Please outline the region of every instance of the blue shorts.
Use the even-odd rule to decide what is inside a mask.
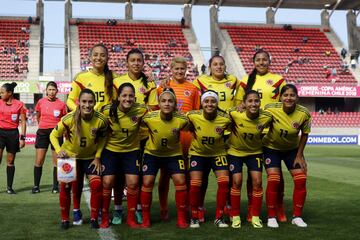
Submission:
[[[189,163],[189,171],[200,171],[204,173],[205,175],[209,173],[212,168],[213,171],[224,170],[229,170],[228,165],[227,156],[225,155],[223,156],[210,157],[196,156],[190,156]]]
[[[283,160],[288,170],[297,169],[301,169],[300,165],[295,165],[297,166],[293,167],[293,164],[297,154],[298,150],[297,148],[295,149],[284,151],[276,150],[264,147],[263,146],[263,150],[264,164],[265,168],[281,168],[281,160]]]
[[[231,155],[228,155],[229,167],[231,174],[242,173],[242,168],[244,163],[247,165],[248,171],[257,171],[262,172],[263,160],[263,155],[261,154],[254,154],[256,155],[251,155],[243,157],[239,157]]]
[[[175,174],[185,174],[186,169],[185,162],[182,156],[165,157],[161,157],[155,156],[148,154],[144,154],[142,169],[143,176],[144,175],[152,175],[156,176],[159,169],[161,168],[165,168],[170,175]]]
[[[129,152],[115,152],[105,149],[102,152],[101,158],[102,166],[102,174],[103,176],[110,175],[116,175],[124,173],[125,174],[139,175],[140,169],[140,164],[138,160],[139,152],[138,150],[133,151]]]
[[[95,171],[93,173],[94,167],[94,165],[90,166],[91,163],[94,159],[87,160],[77,159],[76,158],[76,162],[77,176],[79,180],[79,177],[85,175],[83,174],[90,175],[100,175],[99,173]]]

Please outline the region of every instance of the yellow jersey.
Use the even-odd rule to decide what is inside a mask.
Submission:
[[[139,132],[141,120],[148,110],[147,105],[135,103],[133,107],[129,111],[125,113],[121,111],[117,108],[118,123],[114,118],[115,117],[110,117],[110,111],[111,105],[107,105],[102,108],[102,113],[108,118],[109,124],[109,135],[107,136],[107,140],[105,148],[113,152],[127,152],[134,151],[140,149],[140,144]]]
[[[289,150],[296,149],[299,144],[299,134],[300,130],[303,134],[309,134],[311,130],[311,116],[307,108],[300,105],[296,105],[295,111],[289,114],[284,112],[282,103],[273,103],[265,106],[265,110],[270,112],[273,117],[272,123],[267,134],[263,139],[263,145],[266,147],[277,150]]]
[[[238,112],[236,108],[231,109],[229,114],[233,121],[233,129],[230,136],[228,154],[235,156],[242,157],[250,155],[258,154],[262,154],[262,139],[261,137],[263,129],[269,125],[272,120],[272,115],[268,112],[260,110],[259,116],[255,119],[251,119],[247,117],[246,112]]]
[[[141,80],[143,79],[141,78],[136,80],[132,80],[129,76],[128,73],[126,73],[114,79],[114,84],[117,90],[119,88],[121,84],[126,83],[130,83],[134,86],[135,90],[135,94],[136,100],[135,100],[137,103],[144,104],[151,106],[157,106],[158,104],[156,86],[157,85],[153,82],[148,82],[148,86],[146,88],[144,85]]]
[[[149,132],[149,138],[146,143],[144,152],[158,157],[175,156],[182,155],[182,147],[180,141],[180,131],[186,127],[188,123],[186,116],[176,112],[173,115],[172,120],[168,121],[161,119],[160,114],[160,110],[149,112],[143,119],[143,124],[148,128]]]
[[[67,102],[66,103],[68,108],[72,111],[76,109],[79,95],[82,89],[88,88],[92,90],[95,94],[96,100],[96,104],[94,109],[99,111],[103,106],[108,104],[112,102],[112,100],[117,98],[117,88],[113,87],[113,99],[110,99],[109,98],[105,91],[105,77],[104,73],[99,75],[95,74],[90,70],[87,71],[81,72],[76,75],[71,85],[71,90],[68,96]],[[119,75],[113,74],[113,78],[115,78]]]
[[[225,130],[229,128],[231,121],[230,116],[222,111],[218,111],[217,116],[214,120],[206,120],[203,114],[203,110],[195,110],[187,113],[187,117],[189,118],[190,125],[194,134],[194,138],[192,140],[189,151],[189,155],[212,157],[226,155],[226,144],[224,138],[224,134]]]
[[[277,102],[279,102],[281,88],[286,85],[285,79],[280,75],[274,74],[269,72],[263,76],[259,75],[256,75],[255,83],[251,89],[259,92],[261,100],[261,108],[264,108],[266,104]],[[242,102],[245,94],[245,89],[247,85],[248,80],[248,76],[244,76],[240,83],[240,86],[237,91],[235,98],[237,103]]]
[[[208,90],[212,90],[218,93],[219,101],[218,105],[221,110],[225,111],[235,106],[235,94],[237,89],[239,85],[239,82],[237,78],[233,75],[227,75],[227,77],[219,81],[212,78],[211,76],[207,75],[201,75],[193,81],[193,84],[203,93]]]
[[[61,120],[53,130],[50,135],[50,140],[55,149],[56,153],[58,153],[62,150],[65,150],[70,157],[74,157],[77,159],[82,159],[87,160],[96,158],[100,158],[103,149],[106,141],[105,137],[108,126],[108,122],[105,116],[99,112],[95,111],[92,118],[88,120],[81,119],[81,133],[79,137],[76,133],[74,117],[75,117],[75,111],[73,111],[64,116]],[[65,139],[64,143],[60,146],[58,138],[62,138],[65,134]]]

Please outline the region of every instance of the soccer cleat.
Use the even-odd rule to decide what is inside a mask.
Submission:
[[[178,220],[177,223],[177,227],[181,229],[185,229],[189,227],[189,224],[185,221],[187,220],[182,219],[180,220]]]
[[[297,226],[298,227],[303,227],[303,228],[307,227],[307,225],[303,220],[301,217],[296,217],[292,219],[292,224]]]
[[[12,194],[16,194],[16,193],[12,188],[8,187],[6,191],[6,193],[12,195]]]
[[[232,224],[231,227],[234,228],[241,228],[241,220],[240,216],[233,216],[232,220]]]
[[[40,190],[38,186],[34,186],[32,189],[31,193],[33,194],[40,193]]]
[[[109,214],[108,212],[106,213],[102,213],[100,228],[109,228],[110,226],[109,218]]]
[[[199,220],[197,219],[191,219],[190,222],[190,228],[199,228],[200,227]]]
[[[252,216],[252,220],[251,222],[254,228],[262,228],[263,226],[261,219],[257,216]]]
[[[160,217],[161,221],[166,222],[170,221],[169,220],[169,217],[168,210],[160,210]]]
[[[69,221],[65,220],[61,222],[60,229],[63,230],[68,230],[70,225]]]
[[[136,210],[135,212],[135,216],[137,223],[142,224],[143,220],[142,215],[142,211],[140,210]]]
[[[90,228],[93,229],[99,229],[99,224],[97,220],[95,219],[91,219],[90,222]]]
[[[199,208],[198,213],[198,219],[200,223],[204,223],[205,221],[205,217],[206,209],[204,208]]]
[[[123,213],[122,210],[115,210],[113,214],[112,223],[112,224],[117,225],[118,225],[122,224],[123,217]]]
[[[75,210],[77,211],[73,211],[73,225],[82,225],[83,221],[82,218],[82,214],[81,210]]]
[[[270,228],[278,228],[279,226],[279,225],[275,217],[273,218],[268,218],[267,226]]]
[[[230,226],[221,219],[216,219],[214,222],[215,225],[220,228],[226,228]]]
[[[54,186],[51,192],[54,194],[60,193],[59,192],[59,188],[56,186]]]
[[[286,222],[287,220],[287,219],[284,208],[284,204],[279,204],[281,205],[277,206],[277,220],[280,222]]]
[[[138,228],[142,225],[137,224],[135,221],[129,221],[128,219],[126,223],[130,228],[135,229],[133,228]]]

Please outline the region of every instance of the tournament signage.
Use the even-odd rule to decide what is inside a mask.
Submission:
[[[19,81],[18,80],[17,85],[14,89],[15,93],[44,93],[45,91],[47,82],[43,81],[37,82],[39,81],[25,81],[23,82]],[[71,82],[56,82],[58,86],[58,93],[61,94],[67,94],[70,92],[71,88]],[[0,81],[0,86],[1,86],[6,83],[11,83],[11,81]]]
[[[360,86],[351,86],[331,85],[297,85],[298,91],[300,97],[353,97],[355,98],[360,97]]]
[[[332,145],[344,145],[342,144],[349,145],[358,145],[359,143],[359,136],[357,135],[311,135],[308,137],[307,144],[313,144]]]

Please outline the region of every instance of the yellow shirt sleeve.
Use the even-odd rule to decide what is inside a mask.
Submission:
[[[54,148],[56,153],[59,153],[61,150],[61,148],[58,137],[59,138],[64,136],[63,135],[65,129],[63,124],[61,120],[57,125],[52,131],[50,135],[50,141]]]

